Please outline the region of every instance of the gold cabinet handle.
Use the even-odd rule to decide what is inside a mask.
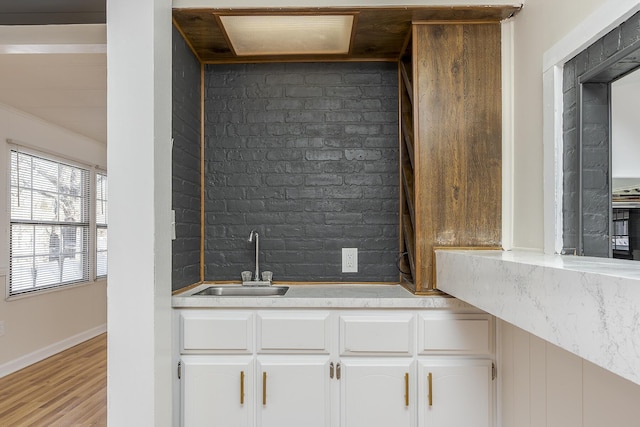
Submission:
[[[336,377],[339,381],[341,378],[341,364],[339,363],[337,363],[336,370]]]
[[[263,372],[263,391],[262,389],[263,395],[263,405],[266,405],[266,401],[267,383],[267,373],[265,372]]]
[[[405,373],[405,406],[409,407],[409,373]]]
[[[240,404],[243,405],[244,403],[244,399],[245,391],[244,393],[245,381],[245,375],[244,371],[241,371],[240,376]]]
[[[433,406],[433,389],[432,385],[433,381],[433,377],[431,372],[429,372],[428,375],[428,402],[429,406]]]
[[[332,361],[330,364],[330,379],[333,379],[334,377],[334,364]]]

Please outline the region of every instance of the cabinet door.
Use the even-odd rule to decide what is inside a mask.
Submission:
[[[257,379],[257,427],[330,427],[331,421],[330,362],[328,356],[259,356],[258,360]]]
[[[426,427],[470,427],[489,427],[493,425],[493,399],[492,364],[490,360],[442,360],[434,360],[420,361],[418,371],[419,425]]]
[[[229,427],[249,427],[253,426],[254,403],[254,390],[253,373],[254,365],[252,357],[237,356],[233,357],[207,356],[182,356],[181,394],[182,420],[182,427],[192,427],[222,425]]]
[[[341,427],[415,427],[415,398],[414,393],[415,375],[412,359],[384,359],[380,358],[360,359],[342,358],[341,363],[340,393],[341,407]]]

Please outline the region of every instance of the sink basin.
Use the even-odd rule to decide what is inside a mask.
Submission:
[[[225,296],[238,297],[245,296],[249,297],[264,296],[282,296],[288,291],[289,287],[287,286],[270,286],[260,287],[238,286],[210,286],[192,295],[197,296]]]

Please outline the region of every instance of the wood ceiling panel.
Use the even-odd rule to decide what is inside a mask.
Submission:
[[[498,22],[511,16],[519,11],[520,7],[509,5],[504,6],[470,7],[363,8],[323,8],[275,9],[173,9],[174,22],[201,61],[205,63],[238,62],[337,61],[397,61],[410,29],[412,21],[485,21]],[[215,17],[216,14],[290,14],[295,15],[321,13],[357,13],[357,22],[350,55],[300,55],[278,56],[236,56],[228,44],[224,34]]]

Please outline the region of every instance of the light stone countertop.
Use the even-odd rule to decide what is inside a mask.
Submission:
[[[438,250],[436,255],[437,287],[442,290],[499,318],[640,385],[640,262],[614,259],[553,255],[523,251],[504,252],[500,251]]]
[[[339,284],[289,285],[284,283],[277,283],[278,286],[290,286],[285,296],[266,297],[194,296],[192,295],[213,284],[202,284],[181,294],[172,296],[172,304],[174,308],[322,308],[383,308],[404,309],[421,308],[440,309],[471,310],[478,311],[471,306],[455,298],[438,296],[432,297],[425,297],[415,296],[400,285]]]

